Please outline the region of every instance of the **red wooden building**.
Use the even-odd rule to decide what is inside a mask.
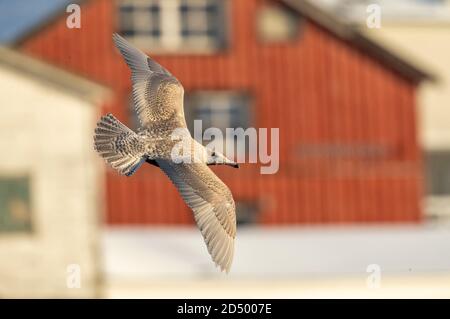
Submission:
[[[421,220],[422,176],[421,153],[416,140],[416,88],[427,74],[353,29],[305,1],[293,0],[88,0],[81,2],[81,29],[68,29],[66,23],[67,13],[63,12],[17,42],[21,50],[111,87],[115,93],[114,102],[103,107],[103,112],[112,112],[123,121],[132,125],[133,117],[129,107],[130,89],[130,72],[111,41],[112,32],[119,32],[142,48],[172,72],[184,85],[187,99],[186,110],[190,120],[198,118],[216,126],[244,126],[260,128],[280,128],[280,161],[278,174],[261,176],[258,164],[245,164],[237,171],[228,167],[213,168],[232,190],[238,207],[238,219],[269,224],[305,224],[355,222],[415,222]],[[193,218],[170,182],[157,168],[147,165],[131,178],[122,177],[112,170],[107,171],[106,221],[110,224],[168,224],[193,223]]]

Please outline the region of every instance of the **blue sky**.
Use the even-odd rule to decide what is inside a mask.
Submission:
[[[0,43],[5,44],[13,43],[15,41],[35,29],[48,19],[54,16],[58,12],[64,12],[67,5],[71,3],[75,3],[78,1],[70,0],[0,0]]]

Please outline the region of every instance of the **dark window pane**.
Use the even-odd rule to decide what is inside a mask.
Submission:
[[[209,4],[211,5],[207,5],[205,9],[206,9],[207,12],[211,14],[216,13],[217,13],[218,9],[218,5],[216,4]]]
[[[186,122],[191,133],[194,137],[194,120],[202,120],[202,134],[204,134],[205,130],[211,127],[221,129],[223,138],[225,144],[227,139],[226,128],[243,128],[244,130],[250,127],[250,98],[245,94],[229,92],[199,92],[188,94],[186,98],[185,108]],[[207,140],[202,141],[205,145],[211,142]],[[250,147],[246,142],[246,152]],[[225,145],[222,150],[226,151]],[[237,136],[233,136],[235,141]]]
[[[134,9],[135,8],[131,5],[122,5],[120,8],[120,12],[123,13],[129,13],[133,11]]]
[[[135,34],[134,30],[122,30],[121,32],[123,36],[127,37],[135,35]]]
[[[437,151],[435,152],[428,152],[425,157],[427,181],[427,192],[431,195],[450,195],[450,152],[442,151]]]
[[[159,6],[155,5],[151,5],[153,6],[148,7],[148,10],[155,14],[158,14],[160,10]]]
[[[257,203],[253,201],[238,201],[240,200],[236,201],[236,221],[238,226],[255,224],[258,222],[259,215],[259,211]]]
[[[200,4],[195,1],[184,0],[180,6],[181,26],[181,35],[188,42],[190,38],[195,39],[204,38],[213,43],[217,44],[221,41],[219,29],[221,26],[223,31],[224,27],[222,24],[224,20],[220,18],[219,1],[210,1],[208,5]]]
[[[152,3],[150,0],[147,6],[141,4],[143,3],[137,1],[135,5],[132,1],[119,6],[119,17],[120,33],[126,37],[132,37],[141,36],[152,38],[159,39],[161,35],[160,22],[160,8],[158,4]]]
[[[30,195],[29,190],[29,179],[26,177],[15,178],[7,177],[0,177],[0,232],[31,231]]]

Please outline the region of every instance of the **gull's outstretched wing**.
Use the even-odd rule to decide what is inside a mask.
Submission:
[[[165,120],[175,115],[180,117],[182,124],[185,124],[183,106],[183,97],[184,91],[180,82],[167,70],[119,35],[113,34],[114,43],[121,53],[132,72],[133,94],[134,105],[142,126],[149,127],[155,122]]]
[[[236,224],[235,205],[230,191],[226,185],[204,164],[200,163],[190,164],[178,164],[165,160],[157,160],[160,167],[171,180],[188,206],[193,210],[195,220],[204,238],[208,251],[216,265],[227,272],[230,270],[234,252],[234,241],[236,234]]]

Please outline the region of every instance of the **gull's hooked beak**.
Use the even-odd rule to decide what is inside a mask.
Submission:
[[[239,164],[236,162],[228,158],[224,155],[218,152],[213,151],[212,154],[214,161],[213,163],[210,163],[210,165],[214,165],[221,164],[230,166],[235,168],[239,168]]]
[[[239,164],[236,162],[224,156],[223,157],[223,162],[224,164],[235,168],[239,168]]]

